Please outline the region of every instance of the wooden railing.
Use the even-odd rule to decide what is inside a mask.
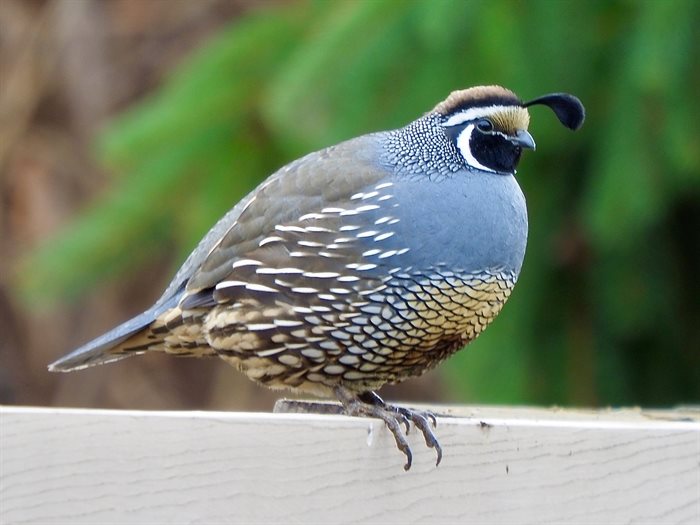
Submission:
[[[700,413],[696,410],[650,411],[628,410],[594,411],[492,407],[437,407],[455,417],[441,417],[436,431],[444,450],[443,462],[436,469],[434,451],[426,448],[418,432],[408,434],[414,453],[413,469],[403,472],[404,457],[395,447],[393,438],[380,421],[328,415],[201,412],[158,412],[5,407],[0,409],[0,523],[312,523],[635,523],[639,522],[700,523]]]

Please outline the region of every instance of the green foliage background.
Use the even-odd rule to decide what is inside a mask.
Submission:
[[[540,149],[523,160],[518,177],[528,199],[531,226],[526,264],[511,301],[485,335],[443,366],[455,396],[471,402],[658,405],[700,401],[700,308],[698,280],[700,229],[700,2],[689,0],[646,1],[360,1],[295,2],[249,13],[200,48],[161,88],[111,124],[97,144],[100,157],[115,176],[111,191],[82,214],[68,229],[25,261],[23,289],[28,296],[40,289],[43,298],[75,295],[120,272],[136,271],[145,260],[177,245],[182,260],[213,222],[274,169],[305,153],[365,132],[401,126],[428,109],[454,89],[492,83],[508,86],[526,100],[551,91],[570,91],[581,98],[588,110],[587,122],[578,134],[569,134],[545,109],[534,109],[531,129]]]

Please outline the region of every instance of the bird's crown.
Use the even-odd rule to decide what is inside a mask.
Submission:
[[[436,105],[433,111],[443,117],[445,126],[457,125],[472,120],[488,117],[496,129],[507,134],[513,134],[519,130],[527,130],[529,123],[529,113],[515,93],[503,87],[495,86],[480,86],[467,89],[454,91],[444,100]]]

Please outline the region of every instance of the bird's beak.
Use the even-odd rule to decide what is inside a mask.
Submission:
[[[525,130],[518,130],[515,136],[510,136],[510,141],[514,144],[526,149],[530,149],[535,150],[536,146],[535,142],[533,138],[529,132]]]

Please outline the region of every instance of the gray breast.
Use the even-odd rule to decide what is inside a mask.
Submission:
[[[463,170],[440,176],[431,181],[428,177],[396,175],[392,189],[397,207],[393,213],[401,220],[392,226],[398,242],[409,248],[403,262],[418,268],[426,268],[442,265],[452,269],[470,272],[479,272],[487,270],[503,270],[518,275],[522,265],[527,241],[527,211],[524,197],[515,177]]]

